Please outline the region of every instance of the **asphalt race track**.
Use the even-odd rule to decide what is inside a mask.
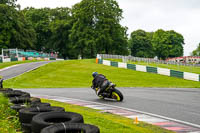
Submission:
[[[0,69],[0,75],[3,76],[3,79],[6,80],[10,78],[15,77],[26,72],[37,68],[43,65],[47,64],[51,62],[54,62],[52,61],[39,61],[41,62],[36,62],[28,63],[20,64],[13,66],[2,69]]]
[[[195,124],[200,125],[200,88],[118,88],[123,93],[124,97],[124,102],[115,102],[107,100],[101,100],[96,96],[94,91],[90,88],[50,88],[48,89],[25,89],[24,91],[30,92],[32,94],[36,94],[56,96],[79,99],[113,105],[141,111],[159,115],[191,123]],[[19,75],[25,72],[36,68],[42,65],[49,63],[50,62],[36,62],[32,63],[28,63],[19,65],[8,69],[4,69],[0,70],[0,74],[6,79]]]
[[[33,94],[38,94],[54,96],[59,96],[63,97],[79,99],[84,100],[96,102],[118,106],[132,109],[142,111],[159,115],[179,120],[192,123],[195,124],[200,125],[200,103],[199,105],[200,97],[200,89],[186,88],[120,88],[120,90],[124,95],[125,98],[123,102],[114,102],[112,101],[99,99],[95,94],[93,90],[89,88],[52,88],[50,89],[29,89],[23,90]]]

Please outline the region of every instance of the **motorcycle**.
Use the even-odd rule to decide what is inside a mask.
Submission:
[[[105,95],[101,96],[98,96],[98,93],[100,88],[96,88],[94,89],[96,93],[97,96],[101,99],[108,98],[109,99],[113,99],[117,101],[122,101],[123,100],[123,96],[121,92],[117,89],[116,88],[115,89],[116,85],[110,82],[108,87],[107,87],[103,93]]]

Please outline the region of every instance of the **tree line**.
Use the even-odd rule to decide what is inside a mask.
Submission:
[[[191,55],[196,56],[200,56],[200,42],[197,47],[192,53]]]
[[[131,50],[131,55],[138,57],[141,57],[152,58],[156,56],[160,59],[164,59],[172,57],[176,57],[183,56],[183,51],[184,53],[183,47],[184,43],[184,39],[182,35],[178,33],[173,30],[167,31],[161,30],[163,29],[158,29],[157,31],[153,32],[146,32],[143,30],[138,30],[131,33],[131,36],[129,42],[129,46]]]
[[[58,52],[60,57],[73,59],[79,56],[83,58],[94,58],[97,53],[106,54],[131,55],[139,57],[146,57],[151,58],[156,56],[161,59],[165,59],[169,57],[183,56],[183,49],[184,39],[182,35],[172,30],[166,31],[160,29],[154,32],[147,32],[143,30],[137,30],[132,32],[128,39],[127,28],[121,25],[120,22],[123,19],[122,12],[118,4],[115,0],[83,0],[79,3],[75,4],[72,8],[65,7],[52,9],[48,8],[35,9],[31,7],[20,10],[20,6],[15,4],[17,0],[2,0],[0,3],[0,48],[19,48],[27,50],[29,49],[46,52]]]

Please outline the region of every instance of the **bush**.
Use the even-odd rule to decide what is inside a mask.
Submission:
[[[0,122],[0,132],[16,132],[21,130],[20,122],[19,121],[17,116],[17,112],[16,111],[11,109],[10,106],[9,100],[8,99],[4,97],[2,93],[0,93],[0,115],[1,113]]]

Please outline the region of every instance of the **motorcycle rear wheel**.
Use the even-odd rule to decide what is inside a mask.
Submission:
[[[112,97],[111,95],[112,99],[114,99],[118,101],[122,101],[123,100],[123,96],[121,92],[119,90],[115,89],[114,89],[112,93]]]

